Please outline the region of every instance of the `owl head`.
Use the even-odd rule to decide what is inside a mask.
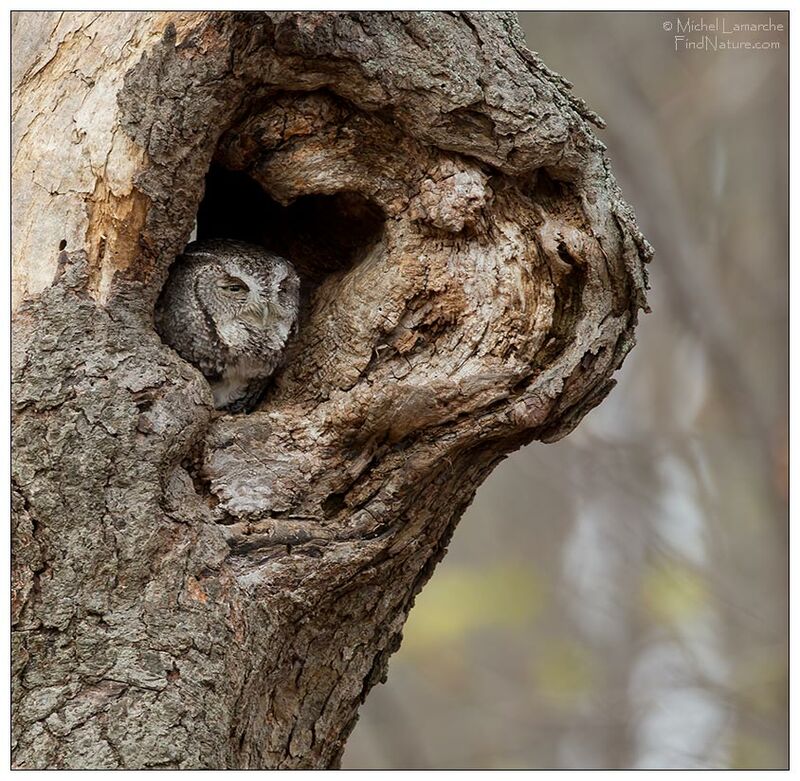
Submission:
[[[299,279],[291,264],[283,258],[260,247],[237,241],[212,239],[192,243],[186,248],[181,259],[183,267],[190,269],[194,284],[194,293],[205,318],[211,321],[218,339],[230,350],[245,349],[257,343],[274,350],[282,349],[295,323],[298,309]]]

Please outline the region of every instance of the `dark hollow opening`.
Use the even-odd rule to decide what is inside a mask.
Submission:
[[[328,274],[355,266],[380,236],[385,218],[381,209],[359,193],[346,191],[330,195],[306,195],[284,207],[270,197],[260,185],[244,173],[229,170],[213,164],[206,178],[206,190],[197,215],[197,238],[230,238],[261,245],[290,260],[296,268],[306,290],[314,289]]]

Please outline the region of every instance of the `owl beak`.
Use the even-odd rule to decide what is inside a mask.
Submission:
[[[268,323],[270,319],[270,312],[269,308],[256,301],[251,300],[247,304],[242,313],[242,318],[247,322],[259,328],[265,327]]]

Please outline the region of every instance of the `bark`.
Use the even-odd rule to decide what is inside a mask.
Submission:
[[[475,490],[504,455],[532,440],[553,441],[567,434],[613,387],[611,376],[631,347],[650,251],[614,181],[602,146],[588,126],[600,122],[525,45],[513,13],[164,12],[160,13],[22,13],[14,16],[13,139],[13,436],[13,762],[19,768],[267,768],[336,766],[369,688],[383,679],[415,596],[433,571]],[[203,376],[160,342],[153,328],[152,309],[170,264],[189,238],[211,168],[199,230],[247,229],[294,259],[304,277],[305,301],[299,334],[260,409],[249,415],[215,414]],[[229,182],[212,200],[213,176]]]

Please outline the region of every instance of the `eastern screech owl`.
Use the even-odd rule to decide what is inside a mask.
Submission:
[[[191,243],[174,262],[156,307],[155,316],[156,328],[162,339],[184,359],[193,364],[204,374],[213,389],[215,408],[236,412],[249,410],[258,400],[269,378],[280,363],[290,333],[296,328],[299,304],[299,278],[290,262],[260,247],[234,240],[213,239]]]

